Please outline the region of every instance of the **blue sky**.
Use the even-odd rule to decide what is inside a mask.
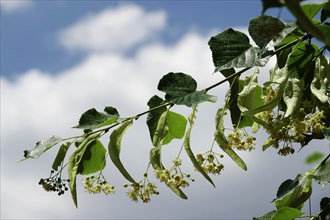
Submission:
[[[35,1],[25,8],[19,11],[19,13],[2,11],[1,16],[1,72],[3,76],[9,76],[15,74],[19,74],[30,68],[37,67],[47,72],[55,72],[73,65],[83,58],[83,55],[78,53],[68,53],[58,42],[56,38],[57,33],[63,28],[73,23],[82,17],[92,13],[96,13],[107,7],[116,7],[116,6],[129,3],[129,1]],[[261,5],[259,1],[255,0],[253,1],[138,1],[135,2],[147,11],[165,10],[167,14],[167,27],[159,34],[158,39],[169,44],[181,37],[187,31],[195,28],[202,32],[206,32],[212,29],[222,29],[234,26],[246,26],[248,21],[260,13],[261,9]]]
[[[29,1],[1,0],[1,48],[1,63],[0,67],[1,81],[1,219],[70,219],[167,218],[227,219],[231,218],[250,219],[271,210],[274,206],[270,202],[275,196],[277,188],[282,181],[310,169],[303,161],[308,154],[315,151],[328,152],[328,142],[315,141],[312,149],[307,149],[288,157],[280,157],[273,148],[263,153],[260,148],[265,137],[264,133],[258,136],[257,148],[253,152],[240,154],[247,163],[249,172],[242,171],[228,158],[224,157],[225,170],[221,175],[212,177],[218,187],[214,188],[194,171],[186,157],[183,165],[197,180],[185,191],[189,197],[188,201],[181,200],[159,183],[161,194],[152,198],[151,204],[134,203],[127,198],[125,188],[121,187],[126,181],[111,164],[106,170],[109,182],[116,185],[116,194],[107,197],[100,195],[90,195],[81,189],[81,179],[77,178],[79,209],[75,209],[69,194],[60,197],[46,192],[37,184],[40,178],[48,176],[57,148],[51,149],[37,160],[30,160],[16,164],[23,156],[23,150],[33,148],[36,142],[56,135],[66,137],[79,134],[77,130],[70,128],[77,124],[80,114],[93,107],[100,111],[107,105],[115,106],[124,118],[147,110],[147,100],[155,94],[163,95],[156,90],[159,79],[168,72],[183,72],[191,74],[197,81],[199,90],[223,79],[219,74],[213,74],[214,68],[207,42],[211,36],[230,27],[247,32],[248,21],[261,14],[261,1],[116,1]],[[137,179],[141,177],[146,168],[150,146],[149,135],[145,125],[145,118],[140,118],[123,139],[122,159],[127,168]],[[192,136],[192,146],[195,153],[207,151],[212,143],[214,130],[214,115],[222,103],[228,85],[224,85],[211,91],[212,95],[218,96],[217,104],[206,103],[200,106],[197,120]],[[164,163],[170,164],[182,143],[176,140],[164,149]],[[313,211],[317,213],[320,197],[330,194],[330,190],[314,185]],[[270,59],[270,64],[261,71],[262,78],[268,77],[268,71],[276,62]],[[173,110],[188,116],[191,110],[176,106]],[[280,16],[286,21],[292,21],[285,9]],[[278,8],[268,12],[277,15]],[[109,140],[105,136],[104,145]]]

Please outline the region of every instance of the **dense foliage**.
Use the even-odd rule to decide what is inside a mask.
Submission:
[[[193,180],[188,173],[182,172],[180,154],[186,153],[195,169],[213,185],[211,174],[220,174],[224,167],[220,159],[226,154],[241,168],[247,171],[247,166],[237,152],[242,151],[252,151],[255,147],[256,138],[252,135],[262,128],[269,134],[261,149],[266,150],[271,147],[278,150],[278,154],[285,156],[294,153],[297,149],[305,147],[314,139],[330,139],[330,106],[329,102],[330,78],[330,69],[329,60],[326,56],[330,48],[330,26],[327,20],[330,15],[330,1],[319,4],[305,4],[300,6],[298,1],[290,1],[284,2],[263,0],[263,14],[250,21],[248,30],[257,47],[252,46],[246,34],[230,28],[212,37],[208,43],[211,50],[215,71],[223,75],[225,79],[198,92],[197,83],[189,74],[171,72],[161,78],[158,85],[158,90],[164,93],[164,98],[155,95],[148,101],[149,110],[127,118],[122,118],[116,108],[107,105],[102,113],[93,108],[82,114],[78,124],[75,128],[82,129],[83,134],[75,137],[63,138],[53,136],[47,140],[38,142],[33,150],[24,150],[24,159],[36,159],[52,147],[61,144],[53,164],[50,177],[41,179],[39,183],[47,191],[54,191],[60,195],[70,189],[75,206],[77,206],[76,180],[77,175],[84,175],[83,186],[86,192],[112,194],[116,187],[108,183],[102,172],[106,164],[108,157],[129,183],[124,186],[129,188],[127,195],[134,201],[150,202],[152,194],[159,194],[156,185],[149,176],[149,170],[153,169],[154,177],[183,199],[188,199],[183,191]],[[312,193],[312,179],[323,185],[330,184],[330,165],[329,156],[315,153],[308,158],[308,162],[322,161],[314,168],[282,183],[279,187],[274,202],[275,206],[274,210],[256,219],[294,219],[304,215],[301,209]],[[152,144],[146,173],[141,180],[134,180],[120,159],[121,143],[126,131],[132,127],[134,121],[145,115],[147,116],[146,122]],[[215,102],[217,98],[207,92],[228,81],[230,85],[223,104],[218,110],[215,116],[214,144],[208,152],[195,154],[192,150],[190,143],[191,132],[195,123],[198,106],[205,102]],[[173,161],[173,167],[165,167],[162,161],[162,147],[174,139],[183,139],[178,155]],[[276,17],[265,15],[266,10],[270,7],[281,7],[286,6],[297,19],[297,22],[285,24]],[[276,65],[269,71],[269,79],[262,84],[258,84],[258,75],[260,70],[272,56],[276,56]],[[192,110],[188,118],[171,110],[174,105],[184,105]],[[324,198],[320,212],[315,214],[315,219],[319,216],[325,217],[330,208],[329,198]],[[99,139],[110,132],[110,139],[107,149]],[[229,113],[233,128],[225,127],[224,122]],[[68,171],[68,179],[62,179],[65,166]],[[66,156],[69,148],[74,148],[73,154]],[[214,145],[218,145],[224,154],[217,152]],[[244,76],[245,71],[250,74]]]

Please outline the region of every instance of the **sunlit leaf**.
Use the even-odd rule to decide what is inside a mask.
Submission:
[[[84,113],[82,115],[79,120],[79,124],[73,128],[88,129],[92,129],[100,127],[109,125],[117,122],[119,118],[119,114],[117,110],[114,108],[109,106],[104,108],[105,113],[99,112],[94,108],[88,110]]]
[[[261,58],[260,55],[260,48],[255,47],[251,47],[236,57],[232,59],[226,63],[220,66],[216,67],[215,72],[221,71],[225,69],[229,69],[234,67],[237,68],[249,67],[258,66],[265,66],[267,63],[270,57],[269,56],[267,57]]]
[[[320,152],[314,152],[305,159],[305,163],[310,164],[314,163],[320,160],[324,157],[324,154]]]
[[[247,171],[247,167],[245,163],[237,154],[228,143],[223,133],[216,131],[215,134],[215,139],[218,144],[218,145],[233,161],[240,167],[244,170]]]
[[[285,67],[281,69],[276,69],[272,83],[280,84],[277,92],[277,96],[271,100],[271,101],[264,104],[259,107],[244,112],[243,114],[249,116],[251,119],[252,117],[254,121],[260,124],[260,120],[258,120],[254,117],[253,116],[258,113],[261,112],[271,110],[275,108],[278,105],[282,98],[283,93],[286,87],[286,85],[288,78],[288,69],[285,65]]]
[[[106,163],[106,157],[105,159],[106,154],[106,150],[103,145],[99,140],[95,139],[96,140],[93,140],[89,143],[88,144],[86,149],[81,160],[82,160],[78,167],[77,173],[79,174],[86,175],[91,174],[97,172],[101,170],[105,167]]]
[[[185,105],[189,107],[191,107],[195,105],[197,105],[204,102],[213,102],[213,103],[217,101],[217,97],[215,96],[210,95],[203,92],[201,92],[197,91],[180,97],[175,98],[170,100],[171,103],[178,105]]]
[[[243,89],[238,95],[238,101],[237,99],[238,106],[243,114],[246,111],[252,110],[257,108],[263,105],[262,94],[262,88],[258,85],[258,81],[259,69],[256,69],[256,70],[253,74],[246,76]]]
[[[311,83],[310,88],[312,93],[323,103],[324,103],[328,102],[329,98],[327,94],[329,88],[328,85],[330,85],[330,71],[327,72],[327,66],[329,65],[325,57],[321,56],[316,59],[315,63],[315,67],[314,78]]]
[[[253,220],[270,220],[272,216],[276,213],[276,210],[273,210],[259,217],[253,217]]]
[[[183,116],[177,113],[170,111],[167,113],[166,124],[168,128],[166,135],[163,140],[163,145],[170,143],[174,138],[179,139],[183,138],[185,133],[187,123],[187,119]]]
[[[125,168],[120,159],[121,143],[123,136],[129,127],[130,127],[134,121],[130,120],[126,122],[125,122],[118,128],[113,131],[110,136],[110,140],[108,146],[108,150],[110,158],[113,163],[125,178],[129,181],[133,183],[135,183],[135,181],[128,172]]]
[[[184,142],[184,147],[187,154],[195,168],[203,175],[206,180],[208,180],[215,188],[215,186],[212,180],[204,170],[199,163],[195,157],[190,146],[190,137],[193,125],[194,125],[194,121],[196,117],[197,110],[197,106],[193,106],[193,111],[189,117],[189,120],[190,126],[187,131],[185,135]]]
[[[276,211],[271,218],[271,220],[284,220],[282,219],[289,220],[293,220],[302,216],[304,213],[297,209],[288,207],[284,207]]]
[[[325,4],[326,3],[323,3],[319,4],[305,4],[301,6],[301,8],[306,16],[310,19],[313,19],[323,7]]]
[[[303,175],[298,184],[294,187],[292,191],[284,196],[281,200],[276,200],[275,203],[276,208],[279,209],[285,207],[289,207],[294,208],[301,209],[304,202],[308,200],[310,197],[312,193],[312,179],[313,175],[311,174],[315,171],[310,171]]]
[[[167,115],[169,111],[166,111],[162,113],[162,114],[159,118],[156,129],[154,133],[153,140],[153,146],[149,153],[150,161],[150,162],[152,166],[155,170],[161,170],[165,169],[164,165],[162,163],[161,153],[161,149],[163,144],[163,141],[167,133],[168,129],[167,124],[166,126]],[[188,197],[183,193],[181,189],[177,188],[174,184],[169,184],[168,187],[177,195],[181,198],[183,199],[187,199]]]
[[[300,70],[306,68],[306,65],[312,61],[313,58],[314,60],[315,55],[315,51],[317,51],[320,49],[313,43],[300,42],[297,46],[295,46],[288,58],[287,65],[289,70],[293,69]]]
[[[287,82],[286,86],[284,90],[283,97],[283,101],[285,102],[286,106],[286,110],[284,116],[285,117],[287,117],[294,113],[294,112],[300,105],[301,98],[303,94],[303,85],[304,87],[303,81],[300,80],[300,79],[293,77],[291,77]]]
[[[263,49],[271,40],[278,38],[280,33],[285,27],[285,25],[277,18],[271,16],[263,15],[258,17],[251,20],[250,19],[248,30],[250,35],[258,46]]]
[[[40,141],[36,143],[36,146],[31,150],[25,150],[24,153],[24,158],[27,159],[31,158],[32,159],[36,159],[42,155],[45,152],[62,141],[62,138],[61,138],[57,136],[54,136],[44,141]]]
[[[67,142],[64,144],[62,144],[54,160],[52,167],[53,170],[57,171],[59,166],[61,166],[62,163],[70,146],[71,146],[72,142]]]
[[[324,43],[325,43],[327,47],[326,47],[329,52],[330,50],[330,44],[329,46],[330,40],[330,26],[327,24],[321,24],[316,26],[322,34],[323,35],[325,39],[324,38]]]
[[[328,161],[322,164],[321,165],[317,171],[316,172],[314,176],[314,177],[319,183],[324,185],[325,184],[330,183],[330,160],[328,160]]]
[[[68,166],[68,171],[69,181],[70,179],[69,185],[72,197],[73,200],[76,207],[78,207],[77,199],[76,184],[76,177],[78,173],[78,168],[80,164],[84,154],[87,148],[89,143],[96,139],[100,137],[100,133],[96,133],[90,135],[84,139],[84,140],[72,154],[69,159]]]
[[[299,43],[299,39],[303,37],[304,33],[297,29],[297,25],[295,23],[291,23],[286,25],[288,26],[282,31],[281,36],[278,40],[275,41],[275,47],[277,59],[277,63],[279,68],[283,68],[286,64],[289,56],[295,46],[297,44]],[[296,44],[292,44],[294,42],[296,42]]]
[[[249,39],[246,34],[243,33],[232,29],[230,28],[219,34],[215,36],[211,37],[211,38],[208,43],[212,52],[212,56],[214,65],[217,68],[229,62],[237,57],[243,53],[252,46],[249,42]]]

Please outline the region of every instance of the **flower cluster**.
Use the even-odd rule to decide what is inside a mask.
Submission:
[[[178,158],[177,158],[173,161],[173,165],[171,169],[155,170],[155,177],[161,181],[159,182],[163,182],[168,186],[174,186],[177,188],[184,188],[189,186],[189,184],[188,180],[190,180],[193,182],[194,180],[190,178],[190,174],[184,173],[181,171],[180,167],[182,163],[182,160]]]
[[[301,143],[303,146],[306,141],[306,136],[313,134],[316,135],[321,135],[322,131],[325,127],[324,119],[324,115],[323,111],[319,111],[315,113],[306,114],[304,108],[299,108],[301,109],[289,117],[285,118],[282,114],[278,113],[268,112],[263,112],[258,114],[257,117],[265,121],[267,125],[265,128],[270,135],[267,141],[273,143],[272,146],[278,149],[279,145],[278,143],[283,142],[285,150],[281,150],[278,154],[284,155],[291,154],[295,151],[289,145],[294,142]]]
[[[52,170],[49,178],[41,178],[38,184],[43,186],[41,187],[43,187],[45,191],[50,192],[57,192],[59,196],[63,195],[68,189],[69,188],[65,185],[69,182],[69,179],[61,179],[61,172],[56,173],[58,174],[54,174],[55,172],[56,171]]]
[[[255,142],[256,138],[248,135],[247,133],[239,129],[235,129],[235,131],[234,132],[227,135],[227,138],[229,146],[231,146],[237,149],[237,150],[250,151],[254,149],[255,147]]]
[[[95,194],[103,192],[106,196],[115,192],[115,187],[112,185],[108,184],[103,175],[98,175],[100,176],[96,177],[93,175],[89,176],[86,176],[83,180],[84,190],[92,194]],[[102,181],[101,179],[102,177]]]
[[[209,151],[203,154],[197,154],[196,157],[197,160],[202,167],[206,173],[216,174],[220,174],[223,169],[224,169],[224,165],[221,163],[219,161],[218,157],[223,159],[223,155],[222,154],[218,154],[212,151]]]
[[[129,184],[125,184],[124,187],[126,187],[130,186],[130,189],[127,194],[130,199],[135,202],[138,202],[138,198],[142,200],[142,202],[147,203],[151,201],[151,195],[156,194],[154,195],[158,195],[159,193],[155,184],[148,181],[147,174],[144,174],[144,179],[142,180],[138,183]]]
[[[291,115],[289,117],[285,117],[279,110],[276,112],[271,111],[271,110],[258,113],[256,117],[264,121],[265,125],[264,127],[269,134],[269,138],[264,145],[271,146],[275,148],[279,148],[279,143],[283,143],[282,147],[280,148],[278,152],[280,155],[284,155],[293,154],[295,151],[292,146],[292,143],[299,143],[303,146],[307,144],[309,140],[311,135],[316,136],[322,136],[325,125],[325,119],[324,112],[317,110],[311,101],[306,101],[306,100],[301,103],[301,107]],[[266,103],[276,97],[276,93],[274,90],[268,89],[266,94],[263,98]]]

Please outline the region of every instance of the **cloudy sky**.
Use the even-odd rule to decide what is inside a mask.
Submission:
[[[312,142],[311,146],[292,156],[280,157],[273,148],[263,153],[260,148],[265,137],[261,135],[256,150],[248,154],[241,154],[248,167],[248,172],[241,171],[229,158],[224,158],[225,169],[222,175],[213,178],[218,187],[214,188],[190,168],[189,160],[184,160],[184,166],[196,180],[185,192],[190,198],[186,201],[180,200],[170,191],[159,184],[160,195],[153,197],[150,204],[134,203],[126,196],[126,189],[120,186],[127,182],[110,163],[105,172],[109,182],[117,186],[116,194],[109,196],[84,194],[78,178],[78,195],[79,209],[75,208],[69,193],[61,197],[44,191],[38,184],[40,177],[48,177],[57,148],[51,150],[37,160],[30,160],[16,164],[23,156],[23,151],[34,147],[35,142],[56,135],[63,137],[80,134],[77,130],[70,128],[77,124],[80,114],[93,106],[100,111],[106,106],[115,106],[122,116],[132,116],[147,109],[146,101],[155,94],[163,95],[156,90],[159,79],[168,72],[183,72],[191,74],[198,82],[198,88],[202,89],[222,79],[218,74],[214,74],[211,53],[207,44],[210,36],[230,27],[246,32],[249,20],[261,14],[261,4],[258,0],[244,1],[27,1],[1,0],[1,161],[1,219],[72,219],[165,218],[194,218],[249,219],[253,216],[258,216],[271,210],[274,206],[270,202],[275,196],[277,188],[281,182],[311,168],[303,162],[306,156],[315,151],[328,152],[330,145],[326,142]],[[148,153],[151,146],[144,118],[140,118],[128,132],[123,141],[122,157],[124,163],[136,179],[141,179],[147,164]],[[207,151],[212,143],[214,130],[214,114],[222,104],[227,84],[210,91],[219,98],[217,104],[207,103],[200,106],[196,126],[193,131],[192,146],[195,153]],[[321,197],[329,195],[330,191],[314,184],[313,213],[318,211],[318,203]],[[171,161],[178,152],[181,142],[175,141],[164,149],[165,160]],[[286,21],[292,21],[292,17],[284,10],[280,15]],[[189,110],[177,106],[174,110],[187,115]],[[269,13],[277,14],[278,10],[271,9]],[[267,76],[268,66],[261,75]],[[105,146],[108,138],[103,138]]]

